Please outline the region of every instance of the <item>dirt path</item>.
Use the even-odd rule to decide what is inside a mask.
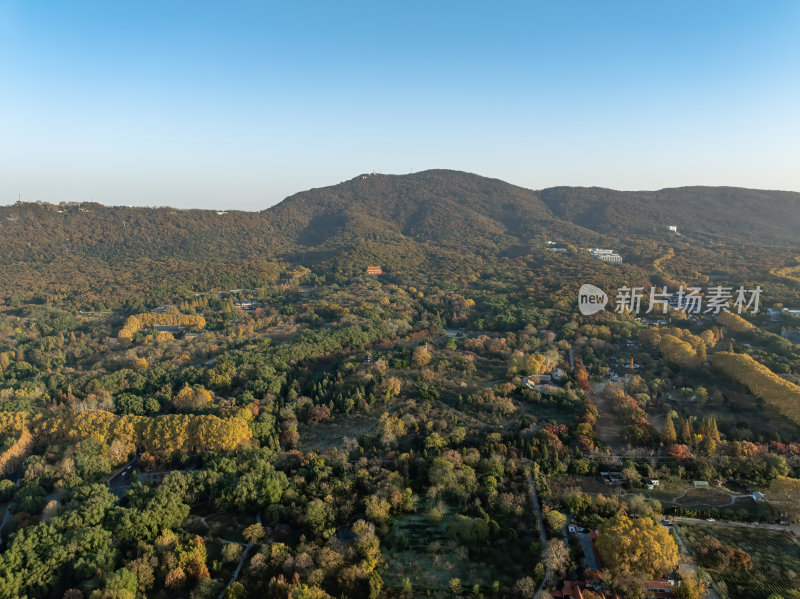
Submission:
[[[542,515],[535,484],[532,478],[528,478],[529,493],[534,513],[538,524],[540,540],[542,547],[542,557],[544,557],[547,547],[547,540]],[[538,596],[541,592],[546,584],[550,581],[553,573],[551,569],[547,568],[544,578],[540,584],[534,596]]]
[[[597,406],[599,414],[595,429],[598,438],[604,442],[610,447],[618,451],[625,448],[626,444],[619,432],[625,425],[621,418],[614,411],[610,401],[603,392],[606,382],[598,382],[592,384],[593,390],[590,396],[595,402]]]
[[[250,541],[245,547],[242,553],[242,555],[229,583],[222,590],[217,599],[223,599],[228,588],[235,583],[247,558],[248,553],[256,544]],[[256,519],[257,523],[261,523],[261,513],[259,512]],[[229,542],[221,539],[224,542]]]
[[[682,559],[679,565],[679,572],[682,577],[692,573],[699,574],[698,567],[690,550],[678,527],[673,527],[672,530],[676,539]],[[708,584],[708,592],[705,599],[721,599],[714,587],[712,582],[707,575],[702,576]]]

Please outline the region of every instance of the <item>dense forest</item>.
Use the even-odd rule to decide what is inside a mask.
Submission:
[[[433,170],[410,175],[362,175],[338,185],[301,192],[262,212],[110,207],[89,203],[18,204],[0,208],[0,267],[8,298],[69,294],[85,307],[114,307],[136,296],[167,300],[172,295],[209,288],[252,288],[274,280],[286,265],[319,266],[322,271],[353,276],[370,264],[378,262],[398,276],[412,277],[424,270],[447,278],[463,269],[474,272],[486,261],[524,257],[551,239],[577,247],[612,243],[626,252],[627,261],[649,267],[662,246],[676,250],[675,260],[687,270],[767,271],[793,266],[796,225],[800,220],[800,194],[729,188],[681,188],[650,192],[624,192],[595,188],[555,188],[534,192],[501,181],[455,171]],[[678,226],[679,236],[666,234],[668,225]]]
[[[429,171],[407,176],[362,175],[339,185],[302,192],[260,213],[22,203],[0,209],[0,268],[5,286],[0,295],[0,598],[288,598],[545,597],[579,583],[584,597],[642,598],[653,585],[668,584],[673,597],[700,599],[708,589],[733,599],[794,597],[800,557],[767,567],[758,547],[792,542],[790,524],[800,521],[800,424],[800,348],[782,335],[800,326],[790,308],[800,308],[800,287],[794,274],[799,253],[800,194],[724,188],[685,188],[643,193],[563,187],[535,192],[463,172]],[[758,309],[738,311],[733,297],[716,311],[647,306],[650,290],[698,288],[708,301],[712,286],[761,290]],[[588,282],[607,291],[610,306],[587,317],[578,311],[578,288]],[[614,310],[618,288],[645,290],[640,313]],[[739,548],[706,519],[735,521],[753,539]],[[591,246],[612,249],[623,261],[604,262],[587,251]],[[671,519],[679,519],[686,539],[677,537]]]

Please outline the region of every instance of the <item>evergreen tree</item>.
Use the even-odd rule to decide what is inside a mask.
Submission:
[[[666,418],[661,437],[661,441],[666,445],[670,445],[674,444],[677,440],[677,436],[675,428],[673,419],[668,415]]]

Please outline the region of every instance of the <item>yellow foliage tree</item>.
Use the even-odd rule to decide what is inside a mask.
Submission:
[[[8,474],[16,469],[31,452],[34,444],[32,436],[28,430],[23,427],[20,433],[20,437],[5,451],[0,456],[0,475]]]
[[[631,519],[622,512],[607,521],[601,528],[597,543],[597,548],[603,560],[614,573],[625,575],[643,575],[649,577],[657,577],[676,568],[679,560],[678,548],[676,542],[667,530],[651,518],[641,518]]]
[[[745,386],[757,397],[776,409],[793,422],[800,424],[800,386],[781,378],[765,366],[746,354],[739,354],[728,352],[716,352],[712,358],[712,365],[739,383]]]
[[[195,330],[202,330],[206,325],[206,321],[202,316],[177,313],[168,313],[164,314],[156,313],[141,313],[143,314],[132,315],[127,318],[122,328],[118,334],[118,338],[124,338],[131,339],[135,333],[143,329],[158,326],[168,326],[172,325],[189,327]]]
[[[428,346],[418,346],[413,353],[413,360],[416,365],[421,367],[427,365],[431,359],[431,355],[427,347]]]
[[[212,398],[210,392],[199,386],[192,388],[187,385],[177,393],[173,400],[173,404],[177,410],[186,411],[201,409],[207,407],[212,403]]]
[[[752,324],[737,314],[725,311],[721,311],[717,317],[717,322],[722,325],[736,332],[748,332],[757,329]]]

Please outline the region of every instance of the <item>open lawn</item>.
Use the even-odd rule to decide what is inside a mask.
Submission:
[[[374,434],[376,425],[380,416],[380,412],[368,415],[358,415],[338,416],[327,421],[302,426],[300,430],[301,437],[300,446],[305,451],[324,451],[335,447],[342,448],[344,437],[357,439],[366,434]],[[392,408],[385,411],[392,413]]]
[[[688,490],[679,497],[674,500],[674,503],[683,506],[705,506],[720,507],[732,504],[733,499],[730,494],[716,488],[693,488]]]

